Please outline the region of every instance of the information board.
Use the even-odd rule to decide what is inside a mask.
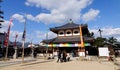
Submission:
[[[109,52],[108,47],[100,47],[99,50],[99,56],[109,56]]]

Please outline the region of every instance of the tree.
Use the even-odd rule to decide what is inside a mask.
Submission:
[[[111,44],[116,43],[117,43],[117,39],[113,37],[109,37],[108,40],[108,42],[113,43]]]
[[[93,31],[92,33],[91,31],[90,36],[93,37],[94,35]]]
[[[102,47],[105,40],[106,41],[108,40],[105,38],[97,37],[94,42],[94,45],[98,47]]]

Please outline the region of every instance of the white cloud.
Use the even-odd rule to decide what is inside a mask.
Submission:
[[[35,21],[35,18],[30,14],[28,14],[26,15],[27,19],[34,21]]]
[[[50,31],[49,33],[48,31],[48,39],[54,38],[58,36],[54,33]]]
[[[19,14],[13,14],[13,16],[12,17],[20,22],[25,22],[24,16]]]
[[[48,34],[48,39],[55,38],[57,35],[54,33],[50,31],[48,32],[39,31],[35,31],[36,33],[37,38],[41,38],[39,39],[44,40],[46,39],[47,32]]]
[[[42,39],[46,38],[46,36],[45,32],[39,31],[35,31],[37,39],[38,38],[44,38]]]
[[[37,21],[35,17],[30,14],[23,15],[19,14],[15,13],[17,14],[13,14],[12,18],[13,16],[13,19],[15,19],[22,23],[23,22],[25,22],[25,16],[28,20]]]
[[[25,2],[25,5],[29,6],[31,5],[27,2]]]
[[[104,32],[102,32],[102,36],[105,38],[112,37],[112,36],[116,38],[120,41],[120,28],[107,27],[102,28],[100,29]],[[90,32],[94,32],[95,36],[97,37],[101,36],[100,35],[98,31],[98,29],[90,29]]]
[[[26,38],[27,40],[25,41],[30,42],[32,41],[34,43],[38,43],[42,41],[42,40],[46,40],[46,35],[48,32],[48,39],[55,38],[57,35],[55,33],[48,31],[50,32],[43,31],[38,31],[40,30],[36,31],[33,31],[32,35],[31,33],[29,34],[27,34]],[[18,32],[19,34],[19,41],[23,40],[22,39],[22,36],[23,32]],[[11,39],[13,41],[14,41],[15,35],[16,32],[15,31],[10,33],[13,33],[13,35],[10,36],[12,36]]]
[[[86,13],[84,14],[82,18],[84,22],[87,22],[93,20],[97,17],[100,12],[99,10],[91,9]]]
[[[61,1],[55,0],[28,0],[24,3],[28,6],[34,6],[42,8],[50,11],[50,13],[41,13],[35,16],[31,16],[33,15],[29,16],[32,17],[29,19],[34,20],[38,22],[42,22],[47,24],[54,23],[63,23],[67,20],[71,18],[72,19],[74,20],[72,21],[78,22],[81,18],[82,20],[81,15],[84,15],[80,13],[82,12],[81,11],[85,8],[91,4],[92,4],[93,0],[59,0]],[[99,10],[95,10],[91,9],[88,13],[87,17],[92,18],[89,20],[93,20],[99,13]],[[92,14],[92,16],[90,15],[88,14]]]
[[[16,33],[18,36],[17,41],[22,42],[22,38],[23,32],[18,31],[14,30],[11,30],[10,33],[10,38],[9,36],[10,40],[10,41],[14,42],[15,40]],[[26,42],[31,42],[31,35],[27,33],[26,32],[25,41]]]
[[[23,32],[22,32],[11,30],[10,33],[10,38],[9,36],[10,40],[10,41],[14,42],[15,40],[16,33],[18,36],[17,41],[21,42],[22,40],[22,36]]]
[[[10,22],[10,21],[5,20],[5,22],[3,22],[1,27],[3,28],[0,28],[0,32],[5,33],[3,32],[7,32]],[[11,27],[14,26],[13,21],[11,24]]]

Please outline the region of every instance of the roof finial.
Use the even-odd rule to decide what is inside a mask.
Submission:
[[[71,25],[73,23],[72,19],[70,19],[69,22]]]

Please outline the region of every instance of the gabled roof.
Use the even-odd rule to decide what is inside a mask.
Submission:
[[[73,22],[69,23],[71,22],[68,23],[64,25],[52,28],[50,28],[50,30],[56,33],[58,32],[56,31],[68,29],[72,29],[79,28],[80,25],[83,27],[81,28],[87,28],[87,24],[80,24],[76,24]]]
[[[79,24],[71,23],[67,23],[67,24],[60,26],[54,28],[59,29],[66,29],[71,28],[75,28],[79,27]]]
[[[80,42],[80,36],[70,36],[68,37],[58,37],[51,39],[47,40],[43,40],[44,43],[71,43]],[[91,42],[89,41],[94,40],[94,38],[92,37],[87,37],[85,36],[83,37],[85,42]]]
[[[60,30],[73,29],[78,29],[80,25],[81,26],[84,28],[87,28],[87,24],[75,24],[72,20],[71,18],[70,21],[68,23],[61,26],[56,27],[52,28],[49,29],[54,32],[55,33],[56,33]]]

